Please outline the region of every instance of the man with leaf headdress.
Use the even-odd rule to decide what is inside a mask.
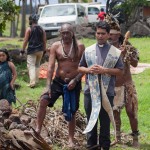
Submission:
[[[110,29],[110,34],[109,43],[113,45],[121,50],[121,54],[124,64],[124,70],[122,76],[117,76],[116,81],[116,85],[115,89],[116,95],[114,99],[114,105],[113,110],[114,108],[114,114],[116,126],[116,128],[117,142],[121,142],[121,121],[120,114],[121,116],[121,111],[124,105],[129,119],[132,132],[131,134],[133,137],[133,146],[135,147],[139,147],[138,138],[139,133],[138,126],[138,121],[137,116],[138,106],[137,95],[134,83],[133,83],[131,74],[130,69],[130,65],[134,67],[137,67],[139,58],[137,50],[128,42],[128,39],[130,35],[130,32],[128,31],[125,36],[125,38],[124,39],[121,35],[121,32],[119,24],[116,21],[111,15],[107,15],[106,17],[106,21],[110,24],[111,30]],[[115,144],[115,141],[114,143],[111,144]]]

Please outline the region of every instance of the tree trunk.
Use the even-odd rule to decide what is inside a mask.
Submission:
[[[17,36],[16,30],[16,26],[15,21],[16,20],[12,21],[11,22],[10,34],[10,38],[11,37],[13,38]]]
[[[20,37],[24,37],[25,33],[26,25],[26,10],[27,0],[22,0],[22,17],[21,26],[21,30]]]
[[[10,30],[10,37],[14,38],[15,37],[17,36],[16,29],[16,21],[15,23],[16,19],[15,16],[13,21],[11,21]],[[15,1],[12,2],[15,3]]]
[[[32,0],[30,0],[30,14],[34,13],[33,12],[32,1]]]
[[[18,31],[18,27],[19,23],[20,14],[17,15],[16,26],[16,33]],[[22,5],[21,4],[21,1],[19,0],[19,2],[18,6]]]

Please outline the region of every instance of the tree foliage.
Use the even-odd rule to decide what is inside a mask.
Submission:
[[[128,20],[128,19],[131,15],[134,10],[141,6],[150,6],[150,2],[149,2],[146,0],[112,0],[110,3],[110,0],[107,0],[107,12],[108,12],[114,15],[119,14],[119,15],[118,19],[120,23],[124,23],[123,22]]]
[[[150,3],[146,0],[125,0],[121,5],[121,7],[125,13],[126,15],[130,15],[134,9],[138,8],[136,7],[144,6],[148,6],[149,4]]]
[[[15,4],[13,0],[0,0],[0,32],[3,32],[6,26],[6,21],[10,21],[14,20],[15,16],[15,15],[19,13],[20,7]]]

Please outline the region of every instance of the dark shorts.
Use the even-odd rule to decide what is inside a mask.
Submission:
[[[41,100],[45,99],[45,100],[49,101],[49,105],[47,106],[52,107],[53,107],[54,104],[59,97],[60,96],[64,97],[63,90],[63,85],[68,84],[61,79],[56,77],[55,77],[52,83],[51,88],[51,99],[49,96],[48,92],[47,92],[42,95],[41,96]],[[76,111],[78,110],[79,106],[80,93],[81,89],[81,82],[82,81],[78,82],[73,90],[75,90],[76,94]]]

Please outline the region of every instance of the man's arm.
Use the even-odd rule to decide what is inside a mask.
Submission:
[[[81,58],[85,50],[85,48],[84,44],[83,44],[79,42],[78,45],[79,43],[80,55],[80,59],[83,59]],[[84,74],[80,72],[78,74],[74,79],[76,82],[80,81]]]
[[[121,51],[123,58],[124,60],[126,56],[127,58],[125,59],[129,59],[125,61],[128,61],[129,60],[130,65],[134,66],[132,67],[137,67],[139,59],[138,50],[136,49],[129,43],[129,45],[127,45],[131,50],[132,48],[131,52],[129,51],[128,53],[126,47],[121,47],[121,48],[122,53]]]
[[[104,74],[114,75],[117,76],[122,75],[123,71],[123,70],[116,68],[104,68]]]
[[[30,35],[31,29],[28,27],[25,33],[25,37],[24,38],[22,51],[25,51],[28,41]]]
[[[132,67],[137,67],[139,59],[138,51],[136,50],[134,51],[133,51],[131,56],[130,57],[130,65],[134,66]]]
[[[94,65],[90,67],[89,68],[81,66],[82,67],[78,67],[78,71],[84,75],[85,74],[93,74],[95,72]]]
[[[54,71],[55,65],[56,53],[57,45],[55,43],[51,46],[50,50],[49,61],[47,79],[47,88],[49,92],[50,94],[51,92],[51,83]]]
[[[87,67],[87,64],[85,58],[85,52],[84,52],[80,61],[78,69],[78,72],[84,75],[85,74],[91,73],[89,72],[91,71],[90,68]]]
[[[87,73],[94,74],[106,74],[113,75],[117,76],[122,74],[124,72],[120,69],[116,68],[105,68],[99,65],[94,65],[88,68],[84,67],[80,67],[79,66],[78,71],[84,74],[89,74]]]
[[[46,37],[46,33],[44,29],[43,32],[43,47],[45,52],[46,50],[46,39],[47,41]]]
[[[12,74],[12,79],[10,83],[11,88],[14,89],[14,83],[17,77],[17,74],[15,66],[12,62],[9,62],[9,67],[11,68]]]
[[[76,77],[69,82],[68,87],[69,90],[73,89],[78,82],[80,81],[84,74],[83,74],[79,72]],[[81,58],[85,50],[85,48],[84,44],[80,43],[80,41],[78,41],[79,49],[80,50],[79,59]]]
[[[76,77],[69,82],[68,87],[69,90],[72,90],[81,79],[84,74],[80,73],[76,76]]]

